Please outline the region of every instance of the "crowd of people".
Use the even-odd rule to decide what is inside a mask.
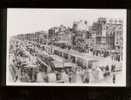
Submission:
[[[62,69],[59,71],[56,70],[54,71],[47,72],[43,71],[39,71],[37,74],[37,76],[36,81],[39,82],[54,83],[87,83],[98,82],[102,80],[111,75],[112,72],[115,72],[115,65],[112,65],[110,70],[108,64],[106,67],[102,67],[90,68],[82,68],[78,67],[71,69]],[[115,75],[112,80],[113,83],[114,81],[114,79]]]
[[[82,53],[83,52],[83,53],[87,53],[93,56],[108,57],[110,56],[112,58],[112,60],[117,61],[119,62],[121,60],[120,53],[116,53],[116,52],[111,52],[112,51],[106,50],[106,49],[95,49],[95,48],[91,48],[87,46],[86,48],[84,48],[82,52],[79,52]],[[78,47],[77,49],[71,46],[69,46],[65,44],[61,44],[60,42],[59,45],[58,44],[56,45],[56,44],[53,45],[60,47],[60,48],[65,49],[65,48],[68,48],[68,50],[71,50],[72,49],[72,50],[76,50],[79,51]],[[61,47],[60,45],[62,45]],[[63,46],[63,47],[62,46]]]
[[[51,61],[45,56],[39,54],[39,48],[34,44],[29,44],[25,42],[25,46],[23,41],[22,44],[21,42],[22,46],[19,45],[20,40],[15,45],[14,43],[11,45],[15,46],[13,45],[17,46],[15,48],[16,50],[11,49],[12,53],[11,54],[15,56],[13,58],[18,58],[14,60],[11,58],[13,64],[10,63],[10,68],[14,69],[15,70],[14,81],[29,82],[33,82],[58,83],[85,83],[98,82],[104,79],[112,74],[115,70],[116,66],[114,65],[108,66],[110,65],[103,66],[99,66],[91,67],[87,66],[83,68],[80,66],[79,65],[81,64],[75,65],[78,66],[74,68],[74,67],[67,69],[62,68],[61,70],[57,70],[54,68],[52,68]],[[27,62],[32,62],[32,64],[36,65],[37,67],[36,69],[30,68],[24,69],[24,64],[20,63],[18,65],[18,61],[15,65],[16,60],[17,61],[19,57],[19,61],[22,61],[26,63],[27,59],[30,60]],[[90,49],[90,53],[91,51],[93,55],[100,56],[98,55],[103,56],[105,57],[109,55],[109,52],[107,51],[103,51]],[[113,74],[113,77],[112,82],[115,83],[115,74]],[[47,65],[41,64],[41,63],[41,61],[43,62]],[[26,66],[30,67],[30,63],[26,65]],[[38,58],[42,60],[40,61],[38,60]],[[33,62],[33,58],[34,60],[36,61],[34,61]],[[32,59],[30,59],[31,57]],[[34,58],[36,58],[36,60],[35,59]]]
[[[25,69],[21,67],[22,68],[16,67],[12,66],[12,68],[14,68],[16,72],[15,73],[15,77],[14,81],[27,82],[35,82],[52,83],[87,83],[98,82],[104,79],[112,74],[112,72],[116,72],[115,71],[116,66],[115,65],[110,66],[106,65],[108,66],[105,66],[89,67],[83,68],[79,66],[74,67],[65,69],[63,68],[59,70],[55,69],[56,70],[48,70],[46,67],[48,66],[38,66],[36,70],[33,70],[33,68],[27,68]],[[112,82],[114,82],[114,79],[112,79]]]

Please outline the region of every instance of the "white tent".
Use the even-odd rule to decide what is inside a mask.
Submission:
[[[74,64],[70,62],[65,62],[64,65],[64,67],[75,67],[75,64]]]
[[[61,62],[56,61],[52,61],[55,66],[55,68],[63,68],[63,63]]]

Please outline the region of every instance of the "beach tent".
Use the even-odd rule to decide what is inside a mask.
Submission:
[[[57,68],[63,68],[63,63],[58,61],[52,61],[56,69]]]
[[[64,68],[70,68],[75,67],[75,64],[74,64],[70,62],[65,62],[64,64]]]

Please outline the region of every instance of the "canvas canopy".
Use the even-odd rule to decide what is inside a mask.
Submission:
[[[66,62],[65,64],[64,62],[64,67],[74,67],[74,64],[70,62]]]
[[[61,62],[56,61],[52,61],[56,69],[57,68],[63,68],[63,63]]]

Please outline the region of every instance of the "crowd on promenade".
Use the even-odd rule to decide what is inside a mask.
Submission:
[[[46,66],[37,61],[37,60],[33,62],[33,60],[32,59],[30,60],[32,63],[33,64],[37,66],[36,70],[32,69],[34,68],[30,68],[24,69],[27,71],[23,71],[21,70],[24,65],[20,65],[20,67],[18,64],[22,64],[22,62],[20,63],[17,62],[17,64],[18,65],[13,65],[9,67],[14,68],[15,72],[15,81],[28,82],[37,82],[54,83],[88,83],[100,81],[111,75],[111,74],[115,72],[115,70],[116,66],[114,65],[108,66],[110,65],[102,66],[98,65],[94,67],[90,66],[87,66],[84,68],[78,66],[74,68],[73,67],[68,69],[64,69],[64,68],[60,70],[59,71],[52,68],[50,70],[46,68],[48,67],[49,68],[52,66],[48,64],[52,62],[48,60],[45,60],[48,58],[40,57],[39,57],[41,60],[45,62],[48,66]],[[12,49],[12,53],[15,53],[15,57],[23,59],[24,62],[25,60],[25,64],[28,57],[29,56],[30,56],[29,58],[36,56],[37,59],[39,54],[38,49],[35,44],[31,44],[29,45],[28,43],[26,44],[22,42],[22,46],[18,45],[20,41],[19,41],[17,45],[16,44],[17,49],[15,50]],[[90,52],[97,56],[108,55],[108,52],[106,51],[102,52],[104,51],[99,52],[101,51],[91,49]],[[114,83],[115,77],[115,73],[113,76],[112,82]],[[43,69],[39,67],[43,67],[45,69]],[[12,45],[14,46],[14,42]],[[25,56],[23,56],[24,54],[25,52]],[[18,47],[20,46],[20,48]],[[16,61],[18,60],[14,60]]]
[[[37,78],[36,81],[38,82],[55,83],[85,83],[98,82],[102,80],[107,77],[114,72],[115,72],[115,67],[113,64],[112,67],[111,71],[109,71],[109,67],[107,66],[104,68],[103,69],[99,67],[93,68],[95,69],[91,68],[84,68],[86,69],[80,68],[71,69],[66,70],[62,69],[61,71],[56,71],[52,72],[54,71],[48,72],[41,71],[37,74]],[[113,83],[114,79],[114,77],[112,80]]]
[[[73,67],[70,69],[67,68],[67,69],[62,68],[61,70],[50,70],[50,71],[46,69],[47,70],[43,69],[38,69],[34,71],[32,70],[27,70],[26,72],[22,71],[20,70],[22,69],[17,69],[16,76],[16,77],[15,81],[22,82],[29,82],[46,83],[89,83],[96,82],[96,83],[100,81],[105,79],[106,78],[112,76],[110,75],[114,75],[112,81],[112,83],[115,83],[115,77],[116,77],[114,73],[115,73],[115,67],[117,66],[113,65],[112,64],[111,69],[109,68],[110,66],[106,65],[108,66],[102,67],[98,66],[93,68],[87,68],[89,67],[83,68],[79,67],[73,68]]]
[[[53,45],[61,48],[64,49],[72,50],[71,49],[79,52],[80,53],[85,53],[89,54],[93,56],[97,56],[104,57],[105,58],[110,56],[111,57],[113,61],[118,61],[119,63],[121,59],[121,55],[120,52],[116,52],[111,50],[99,48],[99,49],[91,47],[88,47],[83,50],[83,52],[80,52],[78,48],[77,49],[72,46],[64,44],[64,46],[62,42],[62,44],[61,43]]]

